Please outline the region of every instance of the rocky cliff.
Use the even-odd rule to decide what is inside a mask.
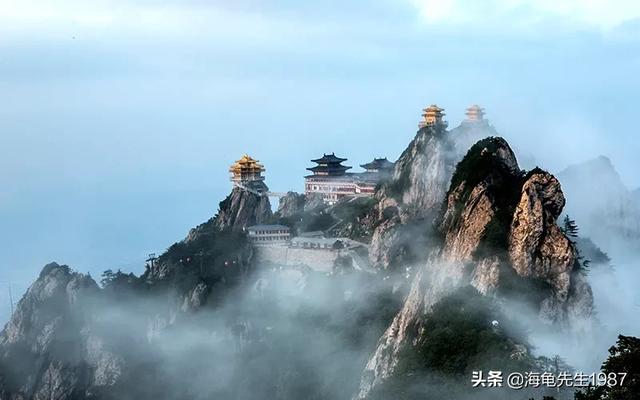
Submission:
[[[268,198],[237,188],[222,202],[217,216],[191,230],[187,237],[150,262],[143,276],[110,272],[104,276],[101,289],[91,278],[54,263],[47,266],[19,304],[15,314],[0,336],[0,399],[197,399],[219,397],[252,400],[258,390],[264,398],[282,399],[313,398],[366,398],[405,371],[407,358],[429,353],[434,331],[451,338],[450,326],[438,326],[451,308],[464,311],[467,306],[459,297],[498,302],[534,315],[539,324],[554,330],[585,331],[590,327],[593,301],[575,246],[556,223],[566,203],[559,181],[544,170],[522,171],[511,148],[504,139],[492,137],[476,142],[460,161],[454,138],[441,128],[428,127],[419,131],[396,165],[392,179],[381,187],[374,198],[363,198],[329,207],[291,192],[281,202],[278,215],[272,217]],[[365,241],[371,238],[370,259],[385,273],[372,274],[347,268],[336,273],[318,274],[294,268],[254,268],[253,251],[242,231],[248,225],[269,222],[273,217],[291,219],[300,229],[332,232]],[[502,347],[507,359],[526,359],[526,345],[508,337],[485,321],[492,313],[483,314],[476,327]],[[457,293],[458,299],[442,302]],[[403,374],[411,384],[412,374]]]
[[[371,265],[378,269],[392,270],[405,261],[414,257],[415,251],[421,252],[412,245],[412,241],[405,240],[414,234],[408,226],[420,221],[432,219],[443,199],[455,164],[455,147],[444,127],[436,126],[429,126],[421,129],[395,164],[392,177],[376,192],[378,220],[379,221],[372,237],[369,256]]]
[[[406,241],[407,237],[415,238],[416,232],[415,225],[422,223],[430,224],[439,210],[444,198],[457,162],[461,160],[471,146],[482,138],[498,135],[495,128],[485,121],[475,123],[463,123],[449,131],[442,126],[428,126],[419,130],[413,140],[396,163],[391,179],[376,193],[378,213],[378,224],[371,241],[370,262],[374,267],[384,270],[393,270],[410,259],[425,256],[413,244],[414,240]],[[423,247],[431,242],[430,238],[422,236],[422,244],[418,247]]]
[[[53,263],[44,267],[39,277],[18,304],[15,312],[0,336],[0,358],[1,374],[0,399],[64,399],[97,397],[106,392],[117,392],[117,385],[125,380],[137,363],[127,357],[136,357],[137,350],[145,345],[132,337],[128,352],[115,343],[105,319],[94,314],[95,308],[99,303],[99,289],[96,283],[88,276],[73,272],[66,266]],[[128,396],[136,396],[134,390]]]
[[[271,205],[267,196],[259,195],[254,192],[245,190],[235,186],[230,195],[220,203],[219,212],[215,219],[215,225],[219,230],[230,229],[236,231],[240,231],[249,226],[268,222],[272,217]]]
[[[167,368],[159,360],[168,360],[172,363],[188,363],[166,355],[166,347],[172,334],[187,340],[186,332],[198,328],[193,319],[197,311],[219,309],[231,292],[244,282],[249,273],[253,252],[240,231],[244,225],[254,223],[271,215],[266,198],[235,189],[221,205],[219,215],[191,230],[187,238],[174,244],[164,253],[149,263],[142,277],[107,270],[103,276],[101,289],[90,276],[72,271],[69,267],[53,263],[44,267],[40,275],[17,306],[16,311],[0,336],[0,398],[9,400],[26,399],[69,399],[102,398],[112,399],[199,398],[197,394],[165,385],[165,381],[194,383],[190,377]],[[196,358],[187,354],[193,363],[192,367],[202,371],[203,367],[195,367]],[[233,346],[233,334],[227,344]]]
[[[10,400],[39,399],[202,399],[211,398],[254,399],[256,391],[264,398],[288,400],[304,397],[348,399],[356,389],[360,372],[371,348],[400,306],[389,285],[378,281],[375,275],[346,268],[330,276],[296,268],[254,268],[253,249],[240,229],[229,221],[243,225],[256,211],[252,207],[260,202],[260,197],[235,191],[222,204],[217,216],[191,230],[185,239],[175,243],[157,258],[150,260],[143,276],[106,271],[99,287],[92,278],[56,264],[47,265],[19,304],[15,314],[0,337],[0,398]],[[354,209],[339,209],[332,218],[340,218],[348,229],[359,216],[360,202],[353,202]],[[321,217],[324,207],[310,219]]]
[[[507,143],[502,138],[487,138],[475,144],[457,166],[439,216],[435,224],[441,238],[439,249],[430,254],[414,278],[409,296],[380,341],[363,374],[359,398],[367,398],[370,392],[383,384],[395,374],[403,353],[421,343],[421,338],[430,327],[424,325],[425,317],[436,302],[457,288],[470,284],[484,294],[522,302],[537,312],[542,322],[564,328],[572,326],[587,327],[592,314],[592,297],[590,288],[578,268],[576,251],[573,244],[560,230],[556,222],[565,202],[559,183],[552,175],[539,169],[525,173],[519,169],[514,155]]]
[[[288,219],[293,217],[300,216],[304,211],[306,200],[305,202],[305,197],[303,194],[299,194],[295,192],[288,192],[284,197],[280,198],[278,209],[276,216],[279,218],[283,218]]]

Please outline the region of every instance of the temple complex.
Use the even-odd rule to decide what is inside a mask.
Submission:
[[[233,163],[229,169],[230,175],[231,173],[230,179],[234,186],[252,189],[261,192],[267,190],[262,173],[265,172],[264,166],[257,160],[245,154],[240,159]]]
[[[423,119],[419,124],[419,129],[430,126],[442,127],[446,128],[448,124],[443,118],[445,114],[443,109],[434,104],[424,109],[422,115]]]
[[[305,177],[305,194],[320,193],[325,203],[330,204],[334,204],[344,197],[363,196],[370,196],[374,194],[376,186],[381,180],[390,175],[390,171],[394,164],[390,162],[385,158],[376,159],[369,163],[361,165],[365,172],[359,173],[350,173],[346,172],[352,167],[342,165],[347,159],[337,157],[333,154],[324,154],[322,158],[310,160],[318,165],[307,169],[314,173]]]
[[[334,153],[331,154],[324,154],[322,158],[310,160],[318,165],[306,169],[314,173],[305,177],[305,194],[318,193],[322,194],[324,202],[330,204],[334,204],[343,197],[354,192],[354,181],[351,175],[345,172],[352,168],[341,164],[348,159],[336,157]]]

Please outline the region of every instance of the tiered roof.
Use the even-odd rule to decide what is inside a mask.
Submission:
[[[345,175],[346,171],[352,168],[352,167],[340,164],[348,159],[336,157],[334,153],[330,154],[324,154],[323,157],[311,161],[319,165],[307,169],[315,175],[332,176],[340,176]]]
[[[264,166],[257,161],[245,153],[240,159],[233,163],[229,169],[232,181],[243,181],[262,180],[265,178],[261,175],[265,170]]]
[[[445,114],[443,109],[434,104],[433,104],[428,107],[424,109],[422,114],[423,120],[419,124],[419,128],[421,129],[427,126],[432,126],[437,125],[446,126],[446,122],[444,122],[443,118]]]
[[[479,106],[475,104],[466,109],[466,121],[469,122],[476,122],[483,121],[484,119],[484,113],[485,115],[484,109]]]
[[[382,158],[376,158],[371,162],[365,164],[359,165],[363,168],[369,172],[375,172],[386,171],[390,170],[394,167],[394,163],[389,161],[386,157]]]

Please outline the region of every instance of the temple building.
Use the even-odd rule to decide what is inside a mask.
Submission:
[[[366,171],[360,174],[361,180],[367,183],[366,187],[361,187],[365,192],[369,191],[374,192],[377,184],[388,179],[392,176],[395,164],[386,158],[374,158],[374,160],[366,164],[359,165]]]
[[[347,161],[347,159],[336,157],[334,152],[330,155],[324,154],[322,158],[311,160],[314,163],[318,164],[317,166],[306,169],[310,171],[316,176],[328,176],[333,177],[344,176],[347,170],[351,169],[353,167],[341,165],[343,164],[341,163]]]
[[[348,173],[347,171],[352,168],[341,164],[348,159],[337,157],[333,154],[324,154],[322,158],[310,160],[318,165],[307,169],[314,174],[305,176],[305,194],[321,193],[325,203],[330,204],[334,204],[343,198],[357,196],[370,196],[374,194],[376,186],[384,177],[388,176],[388,172],[394,165],[385,158],[375,159],[370,163],[361,165],[365,170],[365,172],[359,173]]]
[[[466,123],[484,123],[485,121],[484,117],[485,113],[483,108],[475,104],[467,108],[465,113],[466,117],[464,121]]]
[[[268,190],[264,182],[264,177],[262,174],[265,170],[264,166],[257,160],[245,154],[240,159],[233,163],[229,169],[230,175],[231,173],[230,179],[234,186],[252,189],[256,190],[260,192]]]
[[[391,162],[386,158],[376,158],[371,162],[364,164],[360,165],[366,172],[373,173],[379,173],[388,172],[393,169],[395,164]]]
[[[447,127],[447,122],[443,119],[445,114],[443,109],[434,104],[424,109],[422,115],[423,119],[419,124],[419,129],[429,126]]]
[[[318,165],[306,169],[314,173],[305,177],[305,194],[318,193],[322,194],[324,202],[330,204],[334,204],[346,195],[354,193],[354,178],[345,172],[352,168],[341,164],[348,159],[337,157],[333,154],[324,154],[322,158],[310,160]]]
[[[254,225],[246,228],[248,240],[255,244],[263,244],[286,243],[290,238],[290,228],[283,225]]]

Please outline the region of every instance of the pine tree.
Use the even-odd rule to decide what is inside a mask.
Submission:
[[[571,219],[567,214],[563,220],[563,224],[562,228],[561,228],[564,234],[572,238],[577,238],[579,230],[577,225],[575,221]]]

